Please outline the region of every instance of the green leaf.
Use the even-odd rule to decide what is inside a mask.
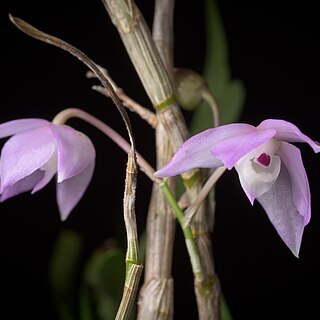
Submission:
[[[229,309],[224,296],[222,293],[221,298],[221,320],[232,320],[232,317]]]
[[[87,284],[92,287],[96,288],[100,288],[104,291],[108,291],[113,293],[117,295],[121,295],[122,291],[122,287],[124,282],[125,270],[125,256],[123,252],[120,248],[112,248],[105,250],[98,247],[92,255],[87,264],[85,268],[85,279]]]
[[[190,134],[193,135],[209,128],[213,128],[213,118],[211,109],[207,103],[201,103],[195,111],[194,111],[189,127]]]
[[[50,265],[49,274],[50,278],[51,286],[54,292],[59,295],[65,296],[69,294],[73,287],[75,278],[74,278],[83,247],[83,239],[81,235],[74,231],[65,229],[60,232],[57,238],[53,251],[51,258]]]
[[[112,248],[107,250],[97,249],[92,255],[85,268],[84,275],[84,280],[87,288],[91,290],[94,307],[98,315],[99,319],[108,320],[114,319],[122,296],[125,274],[125,253],[119,248]]]
[[[240,118],[242,109],[245,101],[245,89],[242,81],[236,79],[231,81],[226,85],[224,90],[221,94],[219,101],[219,103],[221,106],[221,122],[222,124],[235,122]]]
[[[204,76],[211,90],[214,89],[215,96],[219,96],[224,89],[225,84],[229,81],[230,77],[229,57],[227,39],[218,6],[215,0],[205,0],[206,37],[206,49],[204,67]]]
[[[232,79],[229,61],[229,53],[227,39],[218,6],[215,0],[205,0],[206,35],[206,50],[203,74],[209,89],[217,99],[220,108],[221,124],[235,122],[239,119],[245,100],[245,89],[241,80],[236,79]],[[194,112],[190,123],[190,130],[191,134],[198,133],[213,126],[212,112],[207,103],[203,102]]]
[[[84,283],[81,284],[79,291],[79,308],[80,320],[93,320],[94,318],[90,296],[88,288],[86,287]]]
[[[58,236],[52,254],[49,267],[49,278],[54,300],[57,310],[60,315],[61,319],[68,320],[75,319],[75,306],[76,302],[74,298],[76,296],[75,292],[76,288],[76,280],[75,276],[79,265],[79,261],[82,253],[83,245],[83,239],[81,235],[73,230],[63,229]]]

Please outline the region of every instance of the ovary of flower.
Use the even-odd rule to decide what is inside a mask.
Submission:
[[[81,199],[91,180],[95,164],[95,150],[93,145],[89,138],[83,134],[66,125],[58,125],[42,119],[21,119],[0,124],[0,138],[12,136],[4,145],[1,152],[0,163],[0,200],[3,201],[23,192],[30,191],[34,193],[38,191],[48,184],[55,175],[57,175],[57,180],[56,189],[58,206],[62,220],[66,219],[72,210]]]
[[[294,254],[298,256],[305,225],[309,222],[311,214],[310,195],[309,185],[299,149],[290,143],[295,142],[301,142],[308,143],[316,153],[320,152],[320,146],[305,135],[292,123],[282,120],[274,120],[270,119],[262,122],[256,127],[246,124],[239,123],[226,125],[204,131],[188,139],[179,149],[169,163],[154,174],[159,177],[174,176],[194,168],[215,168],[225,165],[229,170],[234,167],[238,173],[241,185],[252,205],[256,198],[266,212],[271,222],[282,239]]]

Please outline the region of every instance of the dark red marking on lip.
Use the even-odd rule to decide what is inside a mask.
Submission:
[[[257,162],[264,166],[268,166],[270,164],[271,160],[270,156],[268,154],[264,153],[262,153],[257,159],[256,157]]]

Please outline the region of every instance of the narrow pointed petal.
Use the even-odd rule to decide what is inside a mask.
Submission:
[[[225,166],[230,170],[235,164],[238,161],[244,156],[259,146],[265,143],[274,137],[276,131],[272,129],[264,130],[258,130],[255,128],[249,132],[232,136],[226,139],[221,140],[212,146],[211,151],[214,157],[216,157],[222,161]]]
[[[31,174],[43,166],[50,159],[54,152],[56,147],[55,141],[53,135],[48,127],[43,127],[23,132],[12,137],[6,142],[1,152],[0,165],[1,186],[0,193],[1,193],[8,187],[13,185],[18,181]]]
[[[56,139],[58,146],[58,160],[57,164],[58,178],[59,183],[66,179],[68,179],[80,173],[84,170],[95,161],[95,149],[91,141],[87,136],[82,133],[77,131],[70,127],[65,125],[63,126],[52,125],[51,129]]]
[[[46,126],[50,124],[47,120],[32,118],[28,119],[24,119],[14,120],[0,124],[0,139],[6,137],[22,132],[27,130],[34,129],[44,126]]]
[[[95,164],[93,163],[80,173],[81,174],[76,175],[57,184],[57,201],[61,219],[62,221],[66,220],[70,213],[80,200],[87,188],[91,180],[93,173]]]
[[[282,142],[278,153],[287,169],[291,180],[293,201],[301,216],[304,217],[304,221],[305,225],[310,221],[311,213],[311,200],[309,184],[307,176],[302,160],[301,153],[299,149],[293,145],[285,142]]]
[[[256,128],[247,124],[228,124],[215,128],[206,130],[190,138],[182,144],[169,163],[155,173],[156,176],[161,177],[165,177],[174,176],[182,173],[194,168],[216,168],[223,165],[221,161],[212,155],[211,150],[212,146],[218,142],[231,137],[244,134],[251,132],[256,131]]]
[[[251,159],[247,159],[235,165],[235,168],[238,173],[240,182],[242,187],[250,201],[253,205],[254,199],[258,197],[269,190],[275,182],[278,177],[280,171],[281,163],[281,159],[277,156],[273,156],[270,163],[267,167],[264,167],[255,162]]]
[[[313,150],[317,153],[320,152],[320,147],[319,143],[314,141],[304,134],[293,124],[289,122],[284,120],[273,119],[269,119],[262,122],[258,127],[258,128],[263,130],[268,129],[275,129],[277,132],[275,136],[276,139],[288,142],[301,142],[308,143]]]
[[[265,210],[271,222],[281,238],[290,249],[294,255],[298,257],[305,225],[304,218],[299,212],[294,204],[292,188],[290,176],[286,167],[282,165],[278,178],[269,191],[263,194],[259,197],[257,199]]]
[[[39,170],[37,170],[30,175],[18,181],[13,185],[6,188],[3,192],[0,197],[0,201],[2,202],[21,193],[26,192],[32,190],[37,183],[41,180],[44,174],[44,172]]]

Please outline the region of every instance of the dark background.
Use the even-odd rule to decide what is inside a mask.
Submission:
[[[0,122],[26,117],[53,118],[56,113],[67,107],[80,107],[99,117],[121,133],[126,135],[120,116],[111,102],[89,88],[96,82],[85,78],[86,67],[65,52],[29,38],[16,29],[8,20],[9,12],[24,19],[40,29],[60,37],[81,49],[99,64],[108,68],[115,81],[132,97],[146,106],[150,105],[118,36],[100,1],[78,0],[43,2],[32,0],[28,1],[8,0],[0,3],[1,69]],[[278,236],[258,204],[252,207],[241,189],[235,170],[225,174],[217,186],[217,208],[215,230],[213,237],[217,271],[220,277],[222,288],[234,319],[319,319],[320,217],[320,161],[307,146],[300,146],[309,179],[312,197],[312,220],[305,230],[299,259],[294,257]],[[92,138],[97,150],[97,164],[95,174],[86,194],[65,223],[60,222],[55,199],[54,182],[34,195],[24,194],[0,204],[1,220],[0,224],[1,284],[1,313],[11,312],[3,319],[57,319],[51,299],[47,276],[48,264],[56,237],[61,228],[70,228],[80,232],[85,237],[85,256],[108,238],[125,239],[121,212],[126,155],[97,131],[82,122],[73,120],[69,123]],[[229,42],[231,67],[234,76],[243,80],[248,95],[240,121],[256,125],[265,118],[281,118],[295,123],[304,133],[317,140],[320,136],[318,120],[319,90],[319,25],[314,2],[306,1],[296,5],[282,1],[257,2],[224,0],[219,3]],[[175,15],[175,65],[202,71],[205,46],[202,1],[189,1],[177,0]],[[197,315],[193,292],[193,282],[190,266],[180,231],[178,227],[174,256],[173,272],[175,279],[175,318],[197,319]],[[130,114],[138,149],[154,165],[154,138],[152,130],[134,114]],[[138,174],[137,213],[140,232],[144,229],[151,184],[143,174]],[[137,1],[149,24],[151,23],[153,7],[152,1]]]

